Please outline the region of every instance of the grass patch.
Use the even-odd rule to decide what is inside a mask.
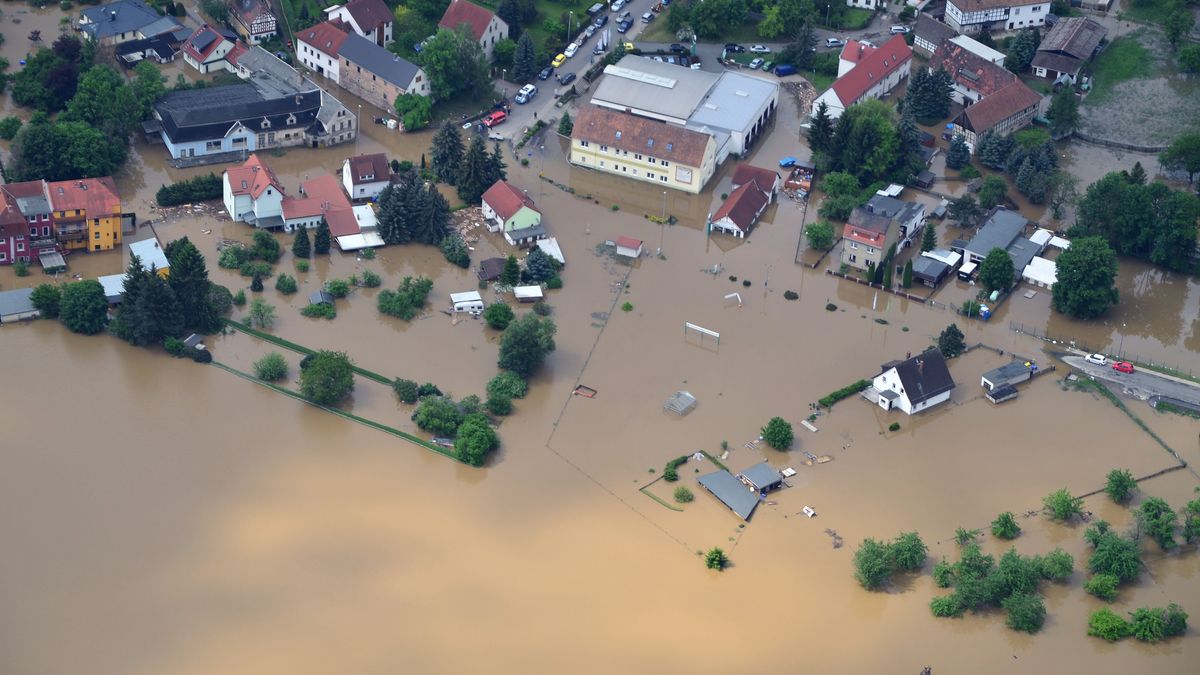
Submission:
[[[821,26],[835,30],[855,30],[865,28],[872,18],[873,14],[870,10],[858,8],[848,8],[841,18],[833,18],[831,26],[825,26],[823,22],[824,15],[816,17],[816,25]]]
[[[1171,413],[1195,419],[1200,419],[1200,414],[1190,409],[1180,407],[1165,401],[1159,401],[1154,408],[1161,413]]]
[[[803,73],[803,77],[809,81],[814,87],[818,93],[822,92],[830,88],[833,82],[837,79],[836,76],[809,71],[811,72]]]
[[[1104,101],[1111,93],[1115,85],[1128,80],[1149,77],[1154,73],[1153,60],[1149,52],[1138,40],[1137,33],[1116,38],[1097,58],[1092,67],[1095,87],[1083,102],[1094,104]]]
[[[726,29],[719,38],[701,39],[697,42],[723,44],[727,42],[742,43],[757,43],[763,40],[757,33],[758,21],[748,19],[738,26]],[[660,13],[654,22],[647,26],[635,41],[668,43],[677,41],[668,24],[669,8],[668,12]],[[634,11],[635,20],[639,20],[640,14],[646,10]],[[624,36],[619,36],[614,29],[614,38]]]
[[[1157,24],[1165,24],[1174,6],[1174,0],[1141,0],[1139,4],[1125,3],[1122,11],[1118,14],[1118,18]]]
[[[670,503],[647,490],[648,486],[639,489],[640,492],[661,505],[673,511],[679,512],[683,512],[684,509]]]

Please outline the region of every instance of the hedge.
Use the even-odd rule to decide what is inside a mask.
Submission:
[[[218,199],[222,198],[223,194],[222,179],[212,172],[208,174],[161,187],[156,194],[156,200],[160,206],[173,206],[188,203]]]
[[[828,395],[819,399],[819,404],[824,407],[828,408],[839,401],[854,395],[871,386],[871,381],[864,379],[835,391]]]

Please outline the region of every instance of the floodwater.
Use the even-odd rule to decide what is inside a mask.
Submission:
[[[913,420],[851,398],[815,420],[816,434],[800,426],[814,400],[876,370],[880,363],[926,347],[955,316],[794,265],[802,209],[784,201],[744,244],[704,236],[702,221],[725,177],[703,197],[668,196],[667,210],[682,222],[665,228],[645,219],[663,209],[655,189],[569,169],[552,141],[526,169],[511,161],[510,177],[538,200],[568,259],[564,289],[550,292],[559,345],[500,431],[504,445],[488,468],[474,470],[225,373],[100,336],[76,337],[49,320],[0,328],[6,371],[0,481],[0,673],[54,673],[735,672],[940,672],[1017,673],[1058,671],[1191,673],[1200,651],[1194,635],[1162,645],[1103,644],[1086,636],[1086,617],[1099,603],[1082,591],[1083,572],[1045,590],[1049,621],[1035,637],[1012,633],[997,613],[943,621],[927,611],[935,590],[929,576],[899,577],[890,592],[866,593],[851,578],[851,556],[859,540],[918,529],[936,558],[957,555],[950,539],[955,527],[984,528],[999,511],[1030,512],[1054,488],[1088,493],[1117,465],[1146,476],[1175,461],[1108,401],[1058,386],[1061,370],[1023,386],[1019,399],[996,408],[980,397],[978,376],[1005,360],[986,349],[974,351],[951,366],[958,385],[951,404]],[[362,367],[435,384],[459,397],[480,392],[494,373],[498,335],[475,320],[452,323],[440,310],[449,293],[476,288],[473,272],[450,267],[431,246],[385,248],[374,262],[339,253],[315,262],[294,297],[264,291],[280,316],[272,332],[309,347],[345,349]],[[697,498],[677,513],[639,493],[669,459],[701,449],[720,456],[736,471],[763,459],[799,471],[744,527],[694,482],[710,462],[684,464],[679,474]],[[340,300],[334,322],[299,316],[308,291],[363,269],[375,269],[392,288],[407,274],[432,277],[431,309],[411,324],[378,315],[371,289]],[[1200,613],[1200,554],[1191,549],[1164,556],[1147,544],[1148,572],[1117,601],[1118,611],[1173,601]],[[1134,317],[1196,315],[1191,284],[1146,272],[1131,276]],[[206,214],[164,218],[145,211],[162,241],[188,235],[213,261],[218,239],[249,239],[247,228]],[[161,148],[142,148],[119,179],[141,210],[161,183],[194,173],[164,169]],[[1063,547],[1083,562],[1082,529],[1030,517],[1015,544],[1026,555]],[[963,324],[968,340],[1048,362],[1040,343],[995,321]],[[360,380],[347,409],[405,430],[413,427],[385,387]],[[266,157],[290,189],[307,174],[336,169],[348,147]],[[1196,421],[1130,406],[1190,462],[1200,460]],[[1183,360],[1196,360],[1191,324],[1127,329],[1125,345],[1157,342]],[[429,135],[402,136],[371,125],[359,149],[417,161]],[[272,347],[243,334],[211,337],[215,359],[242,369]],[[798,442],[790,454],[745,445],[774,414],[794,423]],[[1187,469],[1147,481],[1142,490],[1182,506],[1200,479]],[[783,120],[750,160],[763,166],[802,149]],[[663,253],[629,265],[605,254],[602,243],[623,234]],[[72,256],[71,274],[119,272],[124,255]],[[661,403],[677,390],[692,391],[700,405],[683,419],[662,413]],[[704,570],[696,551],[723,546],[734,564],[721,574]],[[1120,527],[1129,524],[1128,511],[1093,496],[1087,508]],[[236,289],[248,282],[210,262],[211,278]],[[486,236],[474,243],[476,260],[508,249]],[[685,321],[720,332],[720,343],[684,333]],[[4,269],[0,287],[38,283]],[[803,466],[804,451],[835,458],[828,465]],[[593,400],[569,395],[578,382],[599,390]],[[575,196],[539,179],[538,172],[575,189]],[[275,269],[294,273],[290,252]],[[834,549],[827,527],[846,540]]]

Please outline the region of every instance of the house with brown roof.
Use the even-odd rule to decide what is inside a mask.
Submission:
[[[596,170],[695,194],[700,192],[714,173],[716,165],[716,141],[710,134],[640,116],[587,104],[579,111],[572,133],[570,160],[573,164]]]
[[[508,38],[509,30],[507,23],[491,11],[466,0],[451,0],[437,27],[456,31],[461,26],[466,26],[468,31],[480,45],[486,57],[490,61],[496,44],[501,40]]]
[[[848,73],[870,54],[878,49],[871,43],[850,39],[843,46],[839,54],[838,71],[837,76],[841,77]]]
[[[945,11],[945,22],[960,33],[976,33],[984,30],[1007,31],[1043,26],[1050,11],[1050,0],[947,0]]]
[[[488,224],[489,232],[503,232],[506,241],[513,246],[529,246],[546,235],[542,222],[542,215],[528,194],[505,181],[501,180],[493,184],[482,196],[482,213]]]
[[[1035,76],[1051,80],[1074,83],[1083,67],[1096,53],[1106,35],[1106,27],[1091,19],[1080,17],[1066,17],[1059,19],[1042,40],[1032,61],[1031,67]]]
[[[122,210],[122,203],[114,181],[110,176],[48,183],[46,189],[52,211],[53,230],[64,249],[94,251],[109,250],[121,244],[124,231],[134,226],[135,216]]]
[[[323,218],[327,224],[333,239],[358,234],[360,230],[358,223],[354,216],[351,204],[337,179],[329,174],[322,174],[301,183],[298,197],[285,196],[281,204],[282,215],[284,220],[284,231],[291,232],[298,228],[312,229],[318,227]]]
[[[954,133],[962,137],[973,153],[979,136],[989,131],[1004,135],[1010,134],[1029,124],[1037,114],[1043,97],[1031,89],[1019,79],[1016,79],[976,104],[967,107],[954,119]]]
[[[353,200],[368,200],[376,198],[390,182],[390,169],[385,153],[375,153],[368,155],[359,155],[348,158],[344,161],[342,169],[342,185]]]
[[[844,244],[842,254],[842,262],[861,270],[866,270],[873,264],[876,268],[881,263],[888,249],[894,245],[901,248],[910,243],[925,224],[925,207],[922,203],[903,201],[887,194],[876,193],[867,203],[854,209],[843,231]]]
[[[329,21],[311,26],[296,33],[297,54],[303,66],[336,82],[339,80],[340,59],[338,55],[348,36],[347,31],[341,26]]]
[[[12,263],[19,259],[27,261],[40,260],[41,255],[59,253],[59,247],[54,227],[53,210],[49,199],[47,183],[41,180],[30,181],[0,185],[0,203],[3,207],[3,216],[0,220],[0,264]]]
[[[386,47],[393,42],[393,33],[394,17],[384,0],[351,0],[345,4],[335,4],[323,10],[327,21],[340,21],[346,24],[356,33],[382,47]]]
[[[829,117],[836,119],[852,105],[864,100],[881,98],[889,93],[909,75],[912,58],[912,50],[901,35],[896,35],[876,50],[864,50],[864,55],[850,71],[836,80],[833,85],[813,102],[812,114],[816,115],[818,107],[823,103],[827,104]]]
[[[952,77],[952,99],[957,103],[969,106],[997,92],[1018,78],[1006,69],[981,57],[963,46],[951,41],[945,41],[938,47],[929,63],[930,70],[943,69]]]
[[[732,177],[732,188],[735,189],[752,181],[773,200],[777,194],[781,179],[777,171],[752,165],[744,162],[736,165]]]
[[[737,186],[724,201],[718,211],[709,218],[709,225],[712,230],[728,233],[737,238],[745,238],[770,203],[772,195],[769,184],[760,187],[756,179],[752,179]]]
[[[267,0],[232,0],[229,4],[231,22],[236,30],[250,46],[256,45],[277,35],[277,21]]]

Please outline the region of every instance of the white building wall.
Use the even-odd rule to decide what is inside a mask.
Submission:
[[[340,61],[336,57],[332,57],[300,39],[297,51],[301,64],[308,69],[321,74],[335,82],[339,82],[339,69]]]

